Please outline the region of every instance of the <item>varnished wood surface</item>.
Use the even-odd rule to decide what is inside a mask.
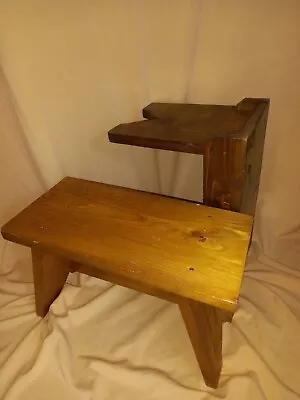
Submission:
[[[202,302],[231,311],[235,310],[241,284],[252,227],[252,218],[246,215],[238,214],[144,192],[72,178],[66,178],[58,184],[4,226],[1,231],[4,238],[28,246],[40,245],[53,254],[80,263],[82,272],[109,280],[177,302],[183,297]]]
[[[254,216],[256,205],[256,201],[259,187],[265,135],[269,106],[269,102],[257,99],[247,99],[238,105],[240,111],[251,108],[251,104],[256,105],[255,111],[248,120],[239,138],[219,137],[213,138],[207,145],[205,149],[203,167],[204,165],[204,182],[203,189],[204,203],[207,205],[249,214]]]
[[[70,261],[61,257],[57,256],[53,254],[44,252],[39,246],[34,245],[32,248],[32,261],[34,281],[35,292],[36,314],[41,317],[44,317],[47,313],[51,304],[60,293],[65,283],[70,269],[69,267]]]
[[[224,321],[224,316],[222,311],[214,307],[201,303],[187,300],[183,300],[179,305],[184,322],[187,330],[204,379],[207,386],[217,388],[222,367],[222,324]]]
[[[198,154],[204,154],[207,143],[213,139],[222,137],[231,138],[244,138],[248,121],[255,112],[260,103],[264,101],[251,101],[254,99],[245,99],[236,106],[220,105],[186,104],[158,103],[152,103],[143,110],[143,115],[147,120],[121,124],[115,127],[108,132],[109,140],[114,143],[126,144],[145,147],[191,153]],[[243,102],[248,104],[246,108],[240,106]]]
[[[204,204],[211,206],[254,215],[259,185],[269,104],[269,99],[260,99],[246,98],[235,106],[190,104],[152,103],[143,110],[143,115],[147,120],[118,125],[108,132],[110,142],[160,149],[199,154],[204,155],[203,188]],[[201,184],[200,180],[194,184]]]

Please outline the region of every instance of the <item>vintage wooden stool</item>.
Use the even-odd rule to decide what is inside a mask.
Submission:
[[[217,387],[222,365],[222,323],[231,319],[237,305],[252,228],[253,216],[210,207],[192,202],[125,188],[73,178],[65,178],[24,210],[4,226],[1,231],[5,239],[31,247],[32,256],[37,314],[42,317],[46,315],[51,304],[59,294],[70,272],[77,271],[177,303],[180,309],[205,381],[208,386]],[[214,124],[206,135],[201,130],[199,140],[187,133],[188,143],[180,145],[181,131],[186,132],[182,126],[199,112],[185,111],[180,123],[176,122],[173,111],[168,114],[169,105],[151,105],[146,114],[166,111],[163,121],[157,121],[157,128],[142,128],[140,132],[147,132],[150,136],[163,126],[168,132],[169,142],[173,131],[168,129],[168,124],[174,128],[176,150],[193,149],[200,154],[204,149],[206,182],[205,201],[214,205],[238,209],[251,213],[254,209],[254,187],[259,177],[258,167],[251,160],[261,161],[262,151],[258,153],[256,142],[262,142],[266,119],[267,101],[251,101],[251,107],[242,107],[242,111],[226,106],[203,106],[206,110],[200,119],[213,118]],[[128,135],[128,127],[132,133],[132,124],[119,126],[110,132],[110,139],[120,142],[137,144],[134,136]],[[149,141],[152,147],[166,148],[166,135],[163,140]],[[215,158],[219,154],[226,170],[218,171]],[[224,130],[218,131],[219,124],[214,119],[217,115],[224,118]],[[139,145],[149,144],[147,134]],[[191,110],[202,106],[184,105],[175,107],[192,107]],[[233,170],[237,175],[231,179],[230,175]],[[242,116],[236,121],[236,112]],[[189,124],[195,130],[196,122]],[[212,178],[215,170],[216,179]],[[206,165],[213,165],[212,169]]]
[[[153,103],[144,108],[143,115],[147,120],[118,125],[109,132],[109,140],[114,143],[124,144],[203,155],[203,202],[207,205],[254,215],[259,184],[264,144],[265,133],[268,115],[269,99],[260,99],[246,98],[235,106],[161,103]]]

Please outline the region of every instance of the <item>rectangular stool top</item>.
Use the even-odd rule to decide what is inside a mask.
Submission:
[[[104,279],[109,280],[109,275],[118,276],[129,282],[133,282],[132,288],[144,287],[152,288],[149,293],[160,293],[165,298],[172,300],[184,297],[199,301],[230,311],[235,310],[242,280],[246,257],[250,241],[253,221],[251,216],[213,208],[190,202],[126,188],[67,177],[39,198],[8,223],[2,227],[2,234],[5,239],[28,246],[42,246],[48,251],[85,265],[95,271],[103,271]]]

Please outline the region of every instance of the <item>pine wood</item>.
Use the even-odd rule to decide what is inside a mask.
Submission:
[[[195,203],[119,187],[72,178],[65,178],[9,222],[2,229],[2,234],[5,239],[31,247],[33,267],[37,314],[42,317],[46,315],[51,304],[61,291],[69,273],[77,271],[178,303],[206,384],[215,388],[218,384],[222,363],[222,323],[231,320],[237,304],[252,227],[252,217],[208,207]]]
[[[204,154],[204,183],[203,187],[204,199],[204,203],[211,206],[254,215],[260,180],[266,127],[268,114],[269,102],[258,99],[246,99],[237,105],[237,110],[241,112],[252,110],[252,112],[239,136],[235,137],[215,137],[207,144]]]
[[[189,202],[125,188],[71,178],[66,178],[4,226],[1,231],[5,239],[29,246],[40,244],[51,253],[82,264],[81,273],[88,270],[88,274],[114,282],[177,302],[182,297],[216,306],[229,311],[235,310],[239,293],[252,227],[252,217],[207,207]]]
[[[224,315],[222,311],[214,307],[202,303],[189,300],[185,300],[179,303],[180,310],[183,318],[193,347],[204,379],[207,385],[214,388],[218,386],[222,365],[222,324],[224,321]]]
[[[117,126],[109,131],[108,135],[111,142],[167,150],[198,154],[204,155],[204,177],[203,181],[204,203],[211,206],[254,215],[259,184],[265,134],[269,105],[269,99],[256,99],[246,98],[235,106],[220,105],[153,103],[143,109],[143,115],[147,120],[123,124]]]
[[[232,137],[240,135],[248,119],[254,110],[250,109],[243,113],[239,112],[237,108],[232,106],[193,104],[159,103],[152,103],[143,109],[143,115],[147,120],[121,124],[115,127],[108,132],[109,140],[114,143],[119,143],[168,150],[197,154],[204,154],[207,142],[217,137],[227,136]]]
[[[36,312],[38,316],[44,317],[47,313],[51,304],[61,292],[70,270],[70,261],[50,253],[45,252],[38,246],[33,245],[32,250],[32,260],[35,292],[36,308]]]

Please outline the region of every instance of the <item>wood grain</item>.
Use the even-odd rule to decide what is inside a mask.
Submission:
[[[61,292],[68,275],[70,262],[63,258],[50,253],[45,252],[38,246],[33,246],[31,250],[32,254],[32,260],[34,281],[35,293],[36,312],[38,316],[44,317],[47,313],[51,304]]]
[[[44,318],[51,304],[59,294],[70,272],[78,271],[178,303],[206,384],[214,388],[218,385],[222,364],[222,323],[231,319],[236,306],[252,229],[252,217],[209,207],[190,202],[129,189],[72,178],[65,178],[9,222],[2,229],[2,234],[5,239],[31,247],[36,301],[36,313]]]
[[[199,154],[204,155],[203,190],[205,204],[211,206],[254,215],[258,190],[259,186],[265,135],[269,105],[269,99],[258,99],[246,98],[235,106],[192,104],[153,103],[143,109],[143,115],[147,120],[123,124],[117,126],[108,132],[110,142],[167,150]]]
[[[80,271],[177,302],[182,298],[200,301],[230,311],[235,310],[241,284],[252,227],[252,217],[135,190],[72,178],[65,178],[2,228],[3,238],[31,247],[40,244],[47,252],[81,264]]]
[[[129,123],[121,124],[112,129],[108,133],[108,137],[111,142],[139,146],[197,154],[204,154],[206,143],[216,137],[239,135],[241,132],[253,110],[250,110],[245,113],[241,113],[234,107],[230,106],[191,104],[152,103],[143,110],[143,116],[149,120]]]
[[[241,138],[249,120],[255,112],[258,105],[257,101],[252,102],[251,99],[244,99],[248,106],[243,108],[239,106],[194,104],[152,103],[143,109],[143,116],[148,120],[120,124],[109,131],[108,135],[110,142],[160,149],[199,154],[204,154],[207,142],[219,137],[236,138]]]
[[[204,199],[205,204],[211,206],[246,213],[251,215],[255,215],[256,201],[259,187],[263,153],[266,127],[268,114],[269,102],[258,99],[246,99],[237,105],[239,110],[248,110],[252,104],[256,106],[252,115],[248,120],[239,137],[223,137],[213,138],[206,146],[204,154],[204,183],[203,187]]]
[[[222,311],[205,304],[193,301],[183,300],[179,305],[186,327],[206,385],[213,388],[217,388],[222,367],[222,325],[224,318]]]

